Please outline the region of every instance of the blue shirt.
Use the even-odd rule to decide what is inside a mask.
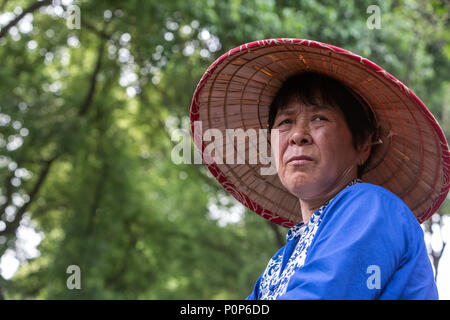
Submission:
[[[286,245],[278,251],[270,261],[266,269],[258,279],[252,292],[247,299],[412,299],[437,299],[438,295],[433,276],[433,272],[424,241],[423,232],[413,213],[400,198],[384,188],[368,183],[358,183],[345,188],[325,205],[315,212],[307,225],[300,224],[289,230]]]

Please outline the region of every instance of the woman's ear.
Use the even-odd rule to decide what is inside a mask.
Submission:
[[[358,151],[359,155],[358,156],[358,165],[360,166],[364,164],[366,162],[370,155],[372,147],[371,138],[373,137],[369,136],[363,144],[359,146]]]

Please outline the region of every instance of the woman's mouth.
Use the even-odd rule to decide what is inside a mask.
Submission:
[[[301,165],[309,163],[314,160],[312,158],[307,156],[302,155],[300,156],[294,156],[288,159],[287,164],[296,165]]]

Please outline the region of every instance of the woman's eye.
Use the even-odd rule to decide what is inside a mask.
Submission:
[[[289,119],[285,119],[281,121],[280,121],[278,125],[279,126],[285,124],[290,124],[292,121]]]
[[[318,115],[319,116],[316,116],[312,119],[315,121],[319,121],[317,120],[321,121],[325,121],[328,120],[326,117]]]

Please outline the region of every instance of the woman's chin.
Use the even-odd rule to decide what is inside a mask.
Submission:
[[[314,193],[314,188],[311,181],[308,181],[307,179],[303,179],[299,181],[298,180],[293,183],[291,183],[287,186],[285,185],[289,192],[298,198],[305,199],[307,199],[314,196],[315,192]]]

